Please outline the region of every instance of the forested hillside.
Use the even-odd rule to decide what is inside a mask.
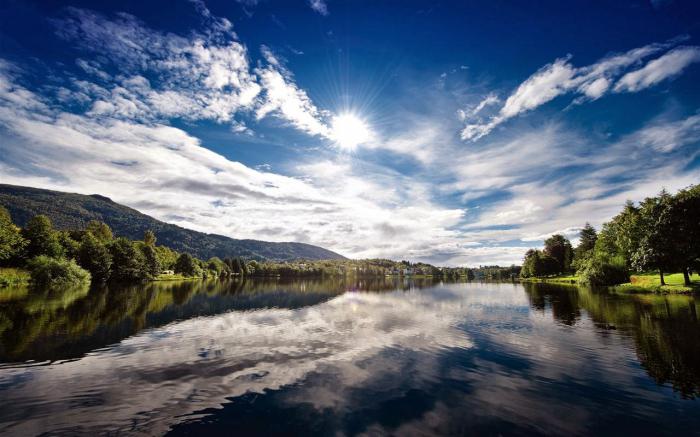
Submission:
[[[292,242],[278,243],[255,240],[239,240],[219,235],[202,233],[157,220],[136,210],[117,203],[108,198],[98,195],[84,195],[53,191],[27,187],[0,184],[0,205],[5,207],[10,213],[14,222],[22,227],[33,217],[40,214],[48,216],[56,229],[83,229],[91,219],[103,221],[111,227],[115,235],[137,240],[143,237],[145,231],[151,229],[155,234],[159,243],[180,252],[187,252],[201,259],[208,259],[212,257],[243,257],[249,259],[282,261],[298,259],[318,260],[323,259],[344,259],[343,255],[312,245]]]

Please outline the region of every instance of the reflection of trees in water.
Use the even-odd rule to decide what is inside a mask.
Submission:
[[[633,295],[610,293],[603,290],[593,290],[586,288],[563,287],[552,284],[530,284],[523,284],[532,308],[542,311],[549,305],[556,321],[566,324],[574,324],[579,317],[579,308],[586,310],[597,325],[606,328],[617,328],[631,333],[634,339],[637,355],[642,365],[653,379],[660,384],[670,383],[683,397],[691,398],[700,397],[700,323],[697,318],[699,301],[693,297],[678,295],[657,295],[647,294]]]
[[[542,283],[533,283],[525,282],[523,285],[525,289],[532,308],[544,312],[548,306],[551,308],[552,314],[555,320],[566,325],[573,326],[580,318],[580,313],[578,299],[578,295],[575,288],[558,286],[552,284]]]
[[[347,280],[340,278],[290,279],[272,278],[246,280],[174,281],[153,282],[135,285],[69,289],[60,291],[26,290],[5,294],[13,297],[0,302],[0,361],[49,360],[65,359],[78,357],[91,350],[117,342],[147,327],[160,326],[173,321],[204,315],[212,315],[233,310],[247,310],[263,308],[299,308],[321,303],[347,291],[378,291],[407,290],[435,285],[431,279],[411,281],[400,278],[372,277]]]

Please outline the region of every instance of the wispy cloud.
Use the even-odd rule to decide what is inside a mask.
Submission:
[[[465,112],[462,117],[468,121],[461,133],[462,139],[475,141],[487,135],[498,126],[508,120],[521,114],[532,110],[560,96],[571,93],[578,96],[573,103],[582,103],[588,100],[595,100],[610,92],[612,83],[626,69],[639,63],[649,56],[669,48],[678,43],[683,38],[678,38],[665,43],[657,43],[634,49],[622,54],[610,55],[589,66],[577,67],[572,65],[570,56],[558,59],[543,67],[523,82],[506,100],[499,112],[485,121],[474,122]],[[675,49],[650,62],[642,69],[625,74],[614,87],[614,91],[624,91],[635,92],[658,83],[663,80],[677,75],[688,65],[698,60],[700,51],[697,47],[685,47]],[[488,97],[476,107],[483,110],[481,103],[494,101]]]
[[[696,47],[682,47],[670,51],[662,56],[649,62],[642,68],[625,74],[616,84],[614,89],[618,92],[622,91],[633,92],[639,91],[657,84],[662,81],[672,78],[680,74],[689,65],[700,61],[700,48]]]
[[[328,10],[327,5],[325,0],[308,0],[309,5],[313,10],[322,15],[328,15],[329,11]]]
[[[260,79],[260,83],[264,89],[264,93],[256,110],[256,117],[260,119],[272,112],[287,121],[297,128],[310,134],[330,137],[329,127],[322,121],[322,113],[313,103],[304,90],[296,86],[291,72],[284,68],[280,62],[268,48],[263,47],[262,51],[268,63],[267,67],[256,68],[256,73]]]

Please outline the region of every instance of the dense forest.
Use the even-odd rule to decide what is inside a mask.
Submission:
[[[631,271],[658,271],[661,286],[665,284],[664,273],[679,272],[683,274],[685,285],[691,285],[690,272],[700,270],[700,185],[695,185],[679,191],[673,195],[664,190],[657,196],[647,198],[637,205],[630,201],[626,203],[622,211],[602,226],[600,232],[587,223],[581,231],[577,247],[573,248],[569,240],[562,235],[556,234],[545,240],[543,250],[530,249],[526,252],[521,272],[523,278],[575,273],[578,277],[579,282],[594,285],[609,285],[629,282]]]
[[[289,242],[272,242],[244,239],[234,239],[220,235],[202,233],[157,220],[136,210],[117,203],[106,197],[98,195],[82,195],[34,188],[0,184],[0,206],[4,206],[11,214],[16,224],[23,227],[36,215],[46,215],[58,230],[82,229],[91,221],[95,220],[107,223],[115,235],[138,241],[148,229],[155,234],[160,244],[176,251],[189,253],[200,259],[208,259],[212,257],[240,256],[248,259],[280,261],[300,259],[345,259],[341,255],[326,249],[309,244]]]

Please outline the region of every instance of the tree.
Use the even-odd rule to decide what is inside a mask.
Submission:
[[[160,263],[158,259],[158,255],[153,245],[145,244],[140,248],[143,254],[145,259],[145,269],[149,277],[153,278],[158,276],[161,272],[161,268]]]
[[[146,246],[155,246],[156,242],[156,237],[153,231],[149,230],[147,230],[144,234],[144,242]]]
[[[90,233],[103,243],[107,243],[113,239],[113,234],[110,228],[106,223],[96,220],[91,220],[86,227],[86,231]]]
[[[632,255],[632,264],[637,270],[658,269],[660,277],[660,284],[665,286],[664,271],[669,272],[679,268],[680,261],[675,243],[671,237],[674,232],[674,220],[672,206],[672,197],[663,189],[658,197],[648,198],[640,205],[640,223],[643,235],[636,250]]]
[[[97,281],[106,281],[110,278],[112,263],[112,258],[110,253],[103,243],[99,240],[91,233],[87,231],[84,235],[81,241],[77,256],[77,260],[79,265],[91,273],[93,279]]]
[[[6,263],[20,255],[28,242],[22,237],[19,227],[15,226],[8,211],[4,208],[0,206],[0,265]]]
[[[179,255],[176,251],[172,250],[167,247],[163,246],[155,246],[156,255],[161,269],[172,270],[177,260]]]
[[[111,278],[117,281],[128,282],[143,281],[148,275],[145,257],[141,251],[137,249],[131,241],[123,237],[119,237],[111,241],[109,245],[109,251],[113,260]]]
[[[80,243],[72,238],[69,232],[63,231],[57,231],[57,237],[60,244],[63,250],[64,256],[68,258],[75,258],[80,247]]]
[[[217,276],[225,275],[228,268],[220,258],[216,257],[213,257],[208,260],[207,265],[207,269],[215,272]]]
[[[240,257],[238,257],[237,259],[236,257],[236,262],[239,268],[239,274],[243,276],[248,275],[248,269],[246,264],[244,260]]]
[[[591,226],[587,221],[585,225],[581,230],[579,234],[579,244],[574,250],[574,257],[571,264],[572,270],[579,270],[585,261],[591,257],[594,251],[596,242],[598,237],[595,228]]]
[[[30,259],[37,256],[44,255],[56,258],[63,256],[64,250],[60,243],[57,233],[53,230],[51,222],[47,216],[41,215],[37,215],[30,220],[22,232],[24,238],[28,240],[26,251],[26,258]]]
[[[673,239],[676,253],[680,265],[683,272],[685,285],[690,285],[690,279],[689,270],[693,268],[697,269],[700,268],[700,185],[696,185],[679,191],[673,198],[671,208],[671,219],[673,220],[671,234],[667,236]]]
[[[571,262],[573,257],[573,250],[570,241],[560,234],[555,234],[544,241],[544,253],[556,260],[557,264],[555,268],[556,271],[551,273],[557,273],[570,271]]]
[[[579,243],[577,249],[583,252],[587,252],[593,250],[597,239],[597,233],[594,227],[587,222],[581,230],[579,234]]]
[[[195,276],[201,276],[202,272],[199,266],[191,255],[187,253],[184,253],[179,256],[175,265],[175,272],[183,275],[192,277]]]
[[[600,255],[611,257],[618,255],[622,256],[628,268],[632,266],[632,257],[639,247],[644,234],[644,232],[640,208],[636,207],[633,202],[627,201],[621,213],[616,216],[609,222],[604,224],[596,242],[595,249],[596,253]]]

